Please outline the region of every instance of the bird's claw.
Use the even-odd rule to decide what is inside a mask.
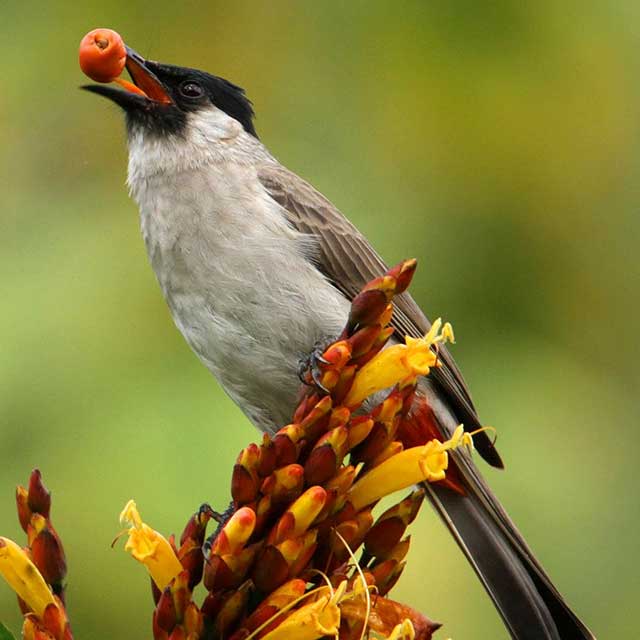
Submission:
[[[323,371],[319,364],[327,365],[331,364],[323,355],[328,345],[335,341],[332,339],[327,339],[322,341],[318,341],[315,345],[311,353],[301,359],[299,363],[298,372],[298,377],[303,384],[310,386],[315,386],[328,395],[329,391],[321,382]],[[307,371],[310,375],[313,382],[310,382],[307,376]]]
[[[218,523],[220,522],[224,515],[216,511],[207,503],[203,503],[198,510],[198,517],[200,518],[205,515],[207,515],[212,519]]]
[[[322,372],[318,366],[317,367],[317,362],[311,362],[310,366],[310,370],[311,376],[316,387],[317,387],[325,393],[329,394],[329,390],[321,383]]]

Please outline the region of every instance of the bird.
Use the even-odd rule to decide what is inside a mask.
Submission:
[[[82,87],[114,102],[124,110],[127,131],[129,192],[139,208],[141,229],[148,256],[175,323],[193,351],[257,428],[270,434],[289,422],[299,389],[297,372],[302,356],[343,330],[351,302],[364,284],[387,271],[385,263],[355,226],[325,197],[307,182],[279,163],[259,138],[254,125],[254,109],[244,90],[232,82],[205,71],[147,60],[127,45],[125,66],[135,86],[132,91],[102,84]],[[466,451],[452,452],[465,491],[459,493],[437,484],[426,484],[429,500],[450,531],[494,603],[511,637],[517,640],[569,640],[595,638],[553,584]],[[440,366],[419,381],[417,398],[433,418],[441,436],[448,439],[460,422],[469,432],[482,426],[464,379],[446,347],[439,350]],[[423,336],[432,326],[413,298],[406,291],[397,300],[392,322],[396,339]],[[502,459],[488,436],[483,431],[474,438],[477,451],[492,467],[503,468]]]

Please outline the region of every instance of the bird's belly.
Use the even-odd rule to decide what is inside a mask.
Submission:
[[[166,296],[175,322],[192,349],[215,376],[228,394],[260,429],[272,431],[290,422],[300,384],[297,372],[300,359],[310,352],[317,341],[337,334],[347,318],[347,300],[328,291],[319,308],[300,307],[292,300],[278,299],[262,292],[261,300],[255,299],[254,291],[236,292],[232,299],[221,290],[215,299],[203,297],[191,291],[177,291],[169,289]],[[333,319],[327,313],[327,305],[334,305]]]
[[[193,237],[185,239],[184,235],[171,244],[157,244],[147,237],[151,261],[176,324],[193,350],[218,380],[228,394],[260,429],[271,431],[290,421],[300,383],[297,374],[299,360],[309,353],[316,342],[338,334],[344,326],[350,304],[303,255],[294,241],[287,247],[285,238],[275,245],[260,238],[234,243],[231,251],[226,242],[214,243],[210,236],[205,244]]]

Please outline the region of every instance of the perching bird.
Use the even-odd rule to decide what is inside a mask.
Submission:
[[[142,231],[149,258],[174,319],[188,343],[226,391],[259,429],[272,432],[290,420],[299,386],[297,371],[299,359],[319,342],[338,335],[346,322],[350,301],[365,283],[387,270],[383,262],[365,238],[324,196],[295,174],[282,166],[259,140],[254,127],[252,106],[242,89],[228,81],[201,71],[148,61],[127,48],[127,68],[140,93],[95,84],[85,88],[109,98],[125,109],[129,148],[128,185],[140,211]],[[462,495],[436,484],[427,484],[429,498],[472,565],[495,604],[513,638],[520,640],[565,640],[594,638],[560,595],[466,453],[452,452],[467,495]],[[443,438],[449,438],[459,422],[469,431],[481,426],[464,380],[447,350],[440,350],[442,365],[419,382],[419,401],[430,407]],[[393,323],[398,338],[423,336],[431,325],[413,299],[406,293],[399,297]],[[501,459],[484,432],[475,437],[476,450],[493,466],[502,467]]]

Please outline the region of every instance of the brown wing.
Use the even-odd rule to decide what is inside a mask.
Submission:
[[[359,292],[363,285],[386,271],[387,267],[363,235],[323,196],[308,183],[295,174],[278,165],[266,165],[258,171],[258,177],[270,196],[284,208],[293,227],[301,232],[317,237],[319,244],[317,266],[328,279],[350,300]],[[430,375],[447,400],[458,418],[469,431],[477,428],[480,424],[467,387],[457,366],[447,349],[440,349],[442,367],[434,368]],[[406,336],[421,337],[430,329],[430,323],[408,292],[396,298],[395,308],[392,324],[400,340]],[[482,433],[475,440],[477,450],[492,466],[503,467],[497,452],[486,435]]]

